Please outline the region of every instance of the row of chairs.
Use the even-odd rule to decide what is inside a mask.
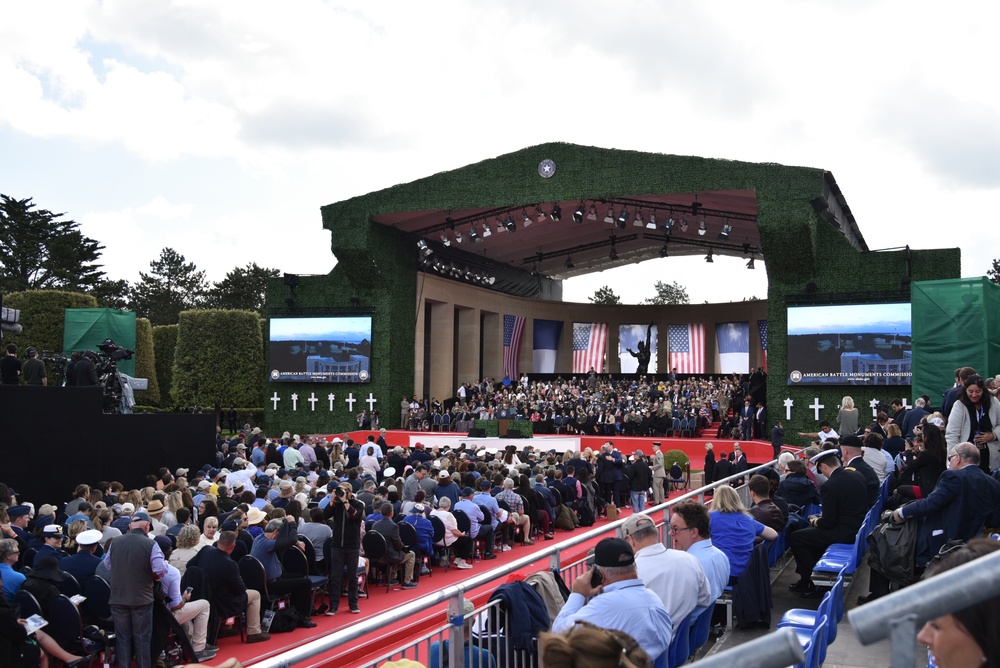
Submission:
[[[830,590],[827,591],[816,610],[794,608],[787,611],[779,622],[777,628],[790,628],[794,630],[805,652],[805,663],[799,664],[805,668],[819,668],[826,659],[827,647],[836,640],[838,625],[845,613],[844,596],[844,589],[846,574],[846,568],[837,575]]]
[[[855,572],[860,565],[867,551],[867,539],[877,525],[885,502],[888,498],[888,477],[881,486],[879,498],[869,510],[857,534],[853,543],[834,544],[828,547],[814,568],[812,578],[817,585],[830,587],[840,574],[847,578],[849,586]]]

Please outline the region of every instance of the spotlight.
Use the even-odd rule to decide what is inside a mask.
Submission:
[[[583,203],[581,202],[576,209],[572,215],[574,222],[578,223],[582,223],[585,213],[585,208]]]
[[[700,236],[704,236],[706,234],[707,230],[706,222],[703,218],[699,224],[698,233]]]
[[[687,218],[681,218],[680,223],[680,228],[682,232],[687,232],[688,228],[688,223],[686,219]]]
[[[623,208],[617,219],[619,223],[624,224],[628,219],[628,213],[627,208]]]
[[[483,238],[486,238],[492,235],[492,230],[488,224],[489,223],[483,222],[483,235],[482,233]]]
[[[442,244],[446,247],[450,247],[451,243],[450,239],[446,233],[441,233],[440,237]]]
[[[712,252],[711,248],[706,256],[705,261],[709,263],[713,263],[714,262],[713,255],[713,250]]]
[[[531,217],[527,214],[526,210],[522,210],[522,219],[523,227],[528,227],[534,222]]]
[[[573,264],[571,256],[568,256],[566,261],[565,268],[568,269],[573,269],[575,265]]]
[[[666,243],[665,242],[659,253],[659,258],[664,258],[668,257],[668,247]]]
[[[635,217],[633,223],[634,226],[641,227],[644,225],[641,209],[637,209],[635,213]]]
[[[433,254],[433,250],[431,250],[423,239],[417,240],[417,247],[422,257],[428,257]]]
[[[509,214],[504,222],[504,225],[509,232],[516,232],[516,225],[512,217]]]
[[[561,220],[561,209],[558,203],[554,203],[550,216],[552,220],[557,222]]]
[[[604,220],[604,222],[613,224],[615,221],[615,219],[612,205],[609,205]]]
[[[727,221],[723,226],[719,234],[723,237],[728,237],[732,231],[733,228],[731,224]]]
[[[656,218],[655,211],[650,213],[649,221],[646,225],[647,229],[655,230],[657,227],[657,223]]]
[[[535,215],[537,222],[541,223],[546,220],[546,215],[540,206],[535,206]]]
[[[597,214],[595,205],[591,204],[587,218],[588,220],[597,221]]]
[[[668,219],[664,222],[663,227],[665,231],[669,234],[672,230],[675,224],[675,220],[668,214]]]
[[[746,268],[751,270],[755,269],[755,260],[754,258],[750,258],[746,265]]]
[[[463,242],[464,238],[462,233],[460,230],[456,230],[455,233],[455,241],[460,244]]]
[[[469,238],[474,241],[477,242],[481,241],[478,235],[474,224],[469,227]]]
[[[494,284],[496,279],[495,276],[490,276],[486,281],[489,285],[493,285]]]

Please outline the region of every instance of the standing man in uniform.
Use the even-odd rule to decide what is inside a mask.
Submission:
[[[841,466],[835,450],[824,450],[810,459],[828,479],[820,488],[823,514],[810,518],[810,527],[793,532],[790,538],[790,547],[796,562],[796,571],[800,577],[799,581],[790,585],[789,589],[811,598],[820,596],[820,591],[811,580],[812,570],[827,548],[833,543],[853,543],[869,507],[867,496],[867,486],[865,478],[855,470]]]
[[[667,475],[664,465],[664,456],[661,449],[662,447],[660,442],[653,442],[654,453],[651,464],[653,465],[652,474],[653,478],[652,485],[654,500],[654,505],[659,505],[665,502],[665,492],[664,488]]]

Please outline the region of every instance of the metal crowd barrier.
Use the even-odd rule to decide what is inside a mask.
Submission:
[[[377,637],[387,626],[406,619],[423,619],[429,610],[444,602],[448,603],[447,622],[403,646],[399,646],[361,665],[375,667],[386,661],[407,658],[427,664],[431,644],[448,639],[448,666],[464,666],[465,627],[478,619],[486,633],[486,643],[481,646],[489,649],[496,636],[494,632],[504,620],[502,610],[494,603],[477,609],[467,617],[462,614],[465,594],[485,585],[501,582],[508,575],[547,559],[549,564],[542,570],[557,570],[568,585],[588,568],[584,559],[563,565],[561,554],[598,537],[611,533],[617,534],[626,517],[577,535],[483,573],[474,575],[459,583],[419,598],[338,631],[254,664],[254,668],[287,668],[366,636]],[[694,499],[704,504],[706,492],[724,484],[730,484],[775,464],[774,460],[712,483],[644,511],[648,515],[663,513],[662,519],[653,518],[659,526],[661,540],[665,540],[670,508],[683,501]],[[499,646],[494,646],[492,653],[500,668],[526,668],[537,665],[537,656],[526,657],[520,652],[500,663]],[[749,505],[749,494],[745,484],[736,489],[745,504]]]

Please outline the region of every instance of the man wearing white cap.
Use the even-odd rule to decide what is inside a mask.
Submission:
[[[93,554],[102,537],[102,531],[91,529],[79,533],[76,537],[76,542],[79,548],[76,553],[63,559],[60,563],[59,569],[74,576],[78,583],[83,583],[94,574],[101,559]]]

